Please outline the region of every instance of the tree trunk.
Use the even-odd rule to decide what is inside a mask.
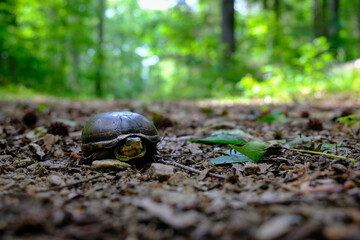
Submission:
[[[329,9],[328,4],[328,0],[322,0],[322,30],[321,34],[324,36],[328,37],[328,13]]]
[[[339,24],[339,0],[331,0],[331,21],[329,35],[330,39],[330,43],[331,47],[336,49],[338,46],[338,34],[340,25]]]
[[[105,0],[99,0],[98,19],[99,17],[98,32],[98,37],[97,58],[97,62],[96,60],[97,65],[95,88],[96,96],[98,97],[102,97],[103,95],[103,73],[104,57],[102,48],[103,44],[104,28],[104,21],[105,3],[106,5]]]
[[[9,78],[10,78],[12,83],[18,84],[20,83],[17,75],[17,61],[15,57],[13,56],[8,56],[8,60],[9,74]]]
[[[268,8],[268,0],[263,0],[262,2],[262,6],[263,10],[267,10]]]
[[[273,45],[274,49],[278,44],[279,46],[279,39],[278,35],[280,34],[280,21],[281,9],[281,5],[280,0],[274,0],[273,10],[275,14],[275,21],[273,29]]]
[[[279,22],[281,13],[281,7],[280,0],[274,0],[274,4],[273,6],[275,14],[276,20],[278,22]]]
[[[321,26],[322,26],[320,17],[320,13],[319,4],[318,0],[313,0],[313,22],[314,34],[315,38],[321,36]]]
[[[3,68],[3,59],[2,55],[3,55],[1,48],[2,50],[1,42],[0,44],[0,83],[3,87],[5,84],[5,76]]]
[[[358,10],[356,17],[357,21],[358,33],[358,43],[360,46],[360,13]],[[360,0],[358,0],[357,5],[357,9],[360,9]],[[358,48],[357,47],[358,51],[358,57],[360,54],[360,49]]]
[[[69,78],[69,83],[70,81],[71,86],[80,86],[79,79],[78,81],[79,65],[80,60],[79,57],[79,53],[77,48],[74,43],[71,43],[71,55],[72,63],[71,70]],[[75,88],[73,88],[74,91],[78,90]]]
[[[221,35],[221,43],[226,45],[226,51],[227,55],[231,55],[235,50],[234,28],[234,0],[222,0],[222,19],[221,30],[222,28]]]

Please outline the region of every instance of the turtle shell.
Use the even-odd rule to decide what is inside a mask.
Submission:
[[[139,137],[144,140],[144,142],[150,146],[149,152],[154,152],[156,145],[160,140],[157,130],[151,121],[139,114],[127,111],[125,112],[110,112],[100,113],[95,115],[89,119],[82,132],[82,142],[81,146],[84,158],[91,158],[92,153],[99,151],[109,150],[115,147],[121,141],[128,137]]]

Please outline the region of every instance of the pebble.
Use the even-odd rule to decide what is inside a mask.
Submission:
[[[26,167],[34,163],[34,161],[33,160],[29,158],[24,158],[26,159],[16,160],[14,161],[14,165],[17,167],[22,167],[20,168]]]
[[[95,169],[112,169],[121,170],[125,170],[131,167],[131,165],[125,162],[120,161],[115,159],[105,159],[103,160],[99,160],[93,161],[92,166]]]
[[[189,180],[189,175],[187,173],[181,172],[177,172],[177,173],[169,178],[168,183],[173,186],[183,186],[186,181]]]
[[[154,163],[150,166],[149,171],[149,175],[154,179],[160,180],[162,181],[167,180],[172,176],[174,175],[174,166],[157,163]]]
[[[339,173],[343,173],[347,172],[347,169],[344,165],[337,163],[338,164],[334,164],[331,166],[335,171]]]
[[[356,185],[354,181],[350,180],[346,181],[344,184],[344,188],[346,189],[350,189],[356,187]]]
[[[13,157],[10,155],[0,155],[0,161],[5,160],[11,159]]]
[[[245,165],[243,173],[245,173],[243,174],[247,176],[249,175],[253,175],[259,173],[261,171],[260,167],[256,164],[255,163],[247,162]]]
[[[57,150],[54,152],[54,156],[58,158],[63,157],[64,156],[64,152],[61,150]]]
[[[50,175],[47,179],[47,181],[51,184],[49,185],[57,186],[61,186],[65,185],[65,184],[64,180],[59,176],[54,174],[52,175]]]
[[[296,215],[288,214],[284,214],[286,215],[279,215],[272,218],[260,226],[255,233],[255,239],[267,240],[268,239],[276,239],[289,232],[297,225],[302,222],[302,218],[300,216]]]

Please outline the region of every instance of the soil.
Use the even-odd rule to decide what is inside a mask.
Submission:
[[[249,105],[220,102],[162,102],[150,103],[130,101],[111,101],[74,102],[62,100],[42,102],[38,101],[0,101],[0,239],[360,239],[360,162],[349,159],[360,160],[360,133],[358,123],[349,126],[334,121],[337,117],[358,112],[359,103],[338,101],[307,105],[296,104],[282,105]],[[155,163],[148,169],[129,168],[122,171],[112,169],[98,170],[83,161],[81,149],[81,131],[89,117],[98,112],[127,110],[136,112],[154,120],[161,137]],[[191,143],[189,139],[206,137],[218,129],[240,129],[253,136],[265,141],[303,137],[310,145],[300,142],[293,148],[319,150],[318,145],[337,144],[336,149],[323,150],[328,153],[347,157],[342,159],[329,156],[284,150],[263,156],[258,163],[235,163],[215,166],[208,161],[221,155],[220,151],[229,149],[228,146],[216,144],[210,145]],[[284,114],[287,121],[256,121],[275,110]]]

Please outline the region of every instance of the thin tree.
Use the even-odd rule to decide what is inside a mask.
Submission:
[[[274,0],[273,11],[274,9],[276,21],[279,22],[280,17],[281,13],[281,4],[280,0]]]
[[[97,57],[97,62],[96,60],[97,66],[95,84],[95,89],[97,98],[98,97],[102,97],[103,95],[103,81],[104,79],[103,74],[104,56],[102,46],[103,46],[104,36],[104,16],[106,7],[106,3],[105,0],[99,0],[98,19],[99,17],[98,30],[98,36]]]
[[[322,0],[322,30],[321,34],[324,36],[328,37],[328,28],[327,30],[328,24],[328,12],[329,6],[328,8],[329,3],[328,5],[328,0]]]
[[[281,1],[279,0],[274,0],[272,8],[275,15],[275,20],[273,29],[273,48],[277,48],[275,47],[279,45],[279,39],[280,39],[278,35],[280,34],[280,25],[281,7]]]
[[[338,46],[338,34],[340,26],[339,21],[339,8],[340,8],[339,4],[339,0],[331,0],[330,11],[331,9],[331,20],[330,24],[329,35],[331,47],[336,49]]]
[[[231,55],[235,50],[234,28],[234,0],[222,0],[222,11],[221,32],[221,43],[225,45],[226,45],[226,51],[227,55]]]
[[[320,14],[321,16],[319,5],[319,0],[313,0],[313,20],[314,36],[317,37],[321,36],[322,32],[321,29],[322,25],[321,20]]]
[[[267,10],[268,8],[268,0],[263,0],[262,2],[262,6],[263,10]]]

